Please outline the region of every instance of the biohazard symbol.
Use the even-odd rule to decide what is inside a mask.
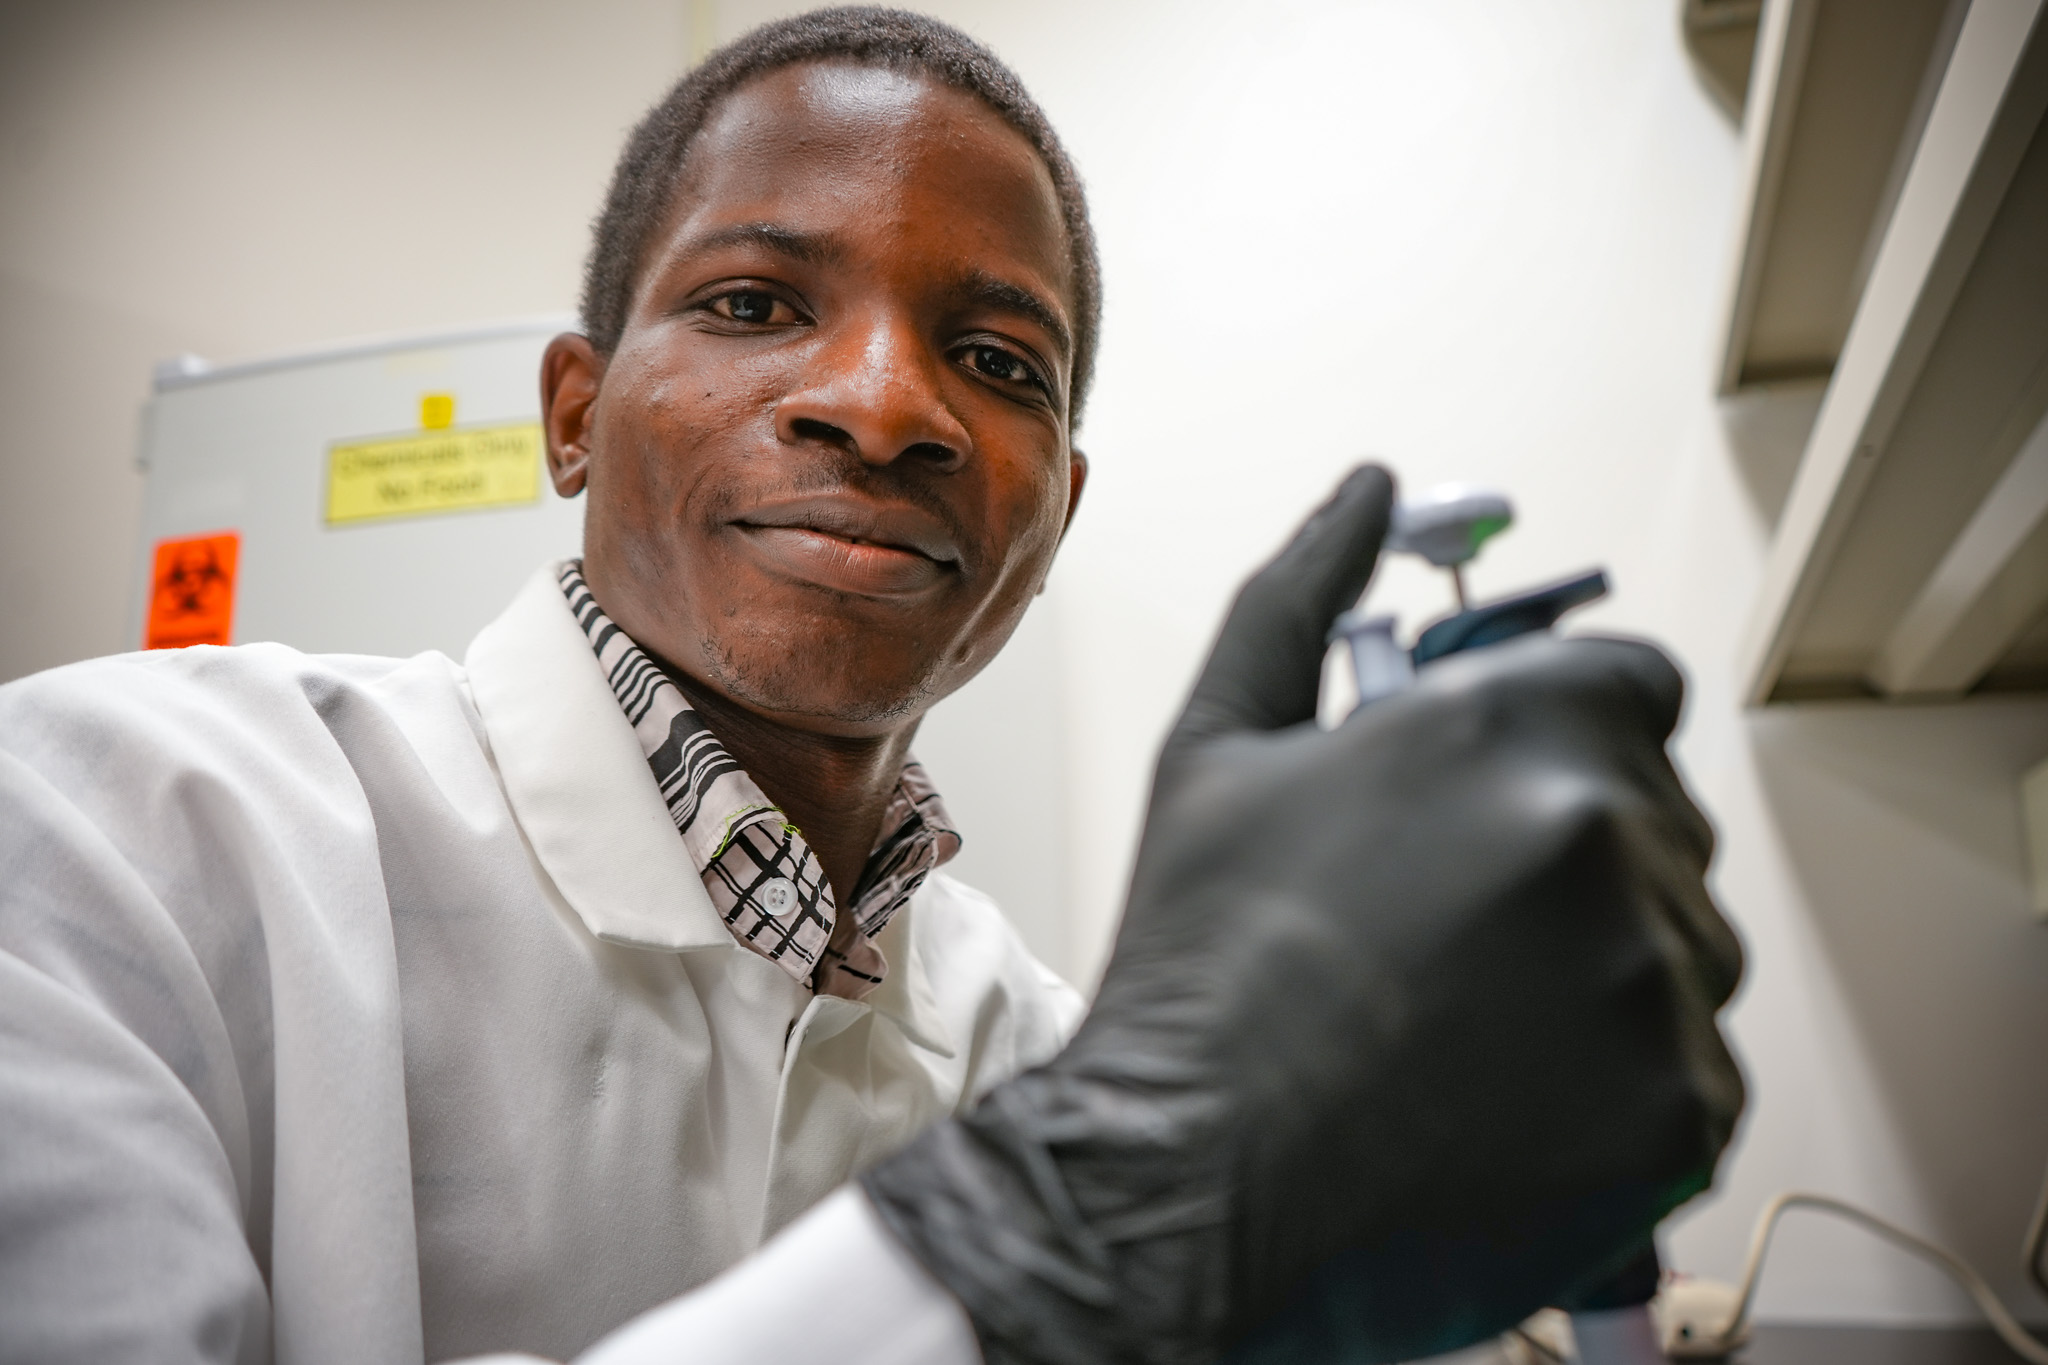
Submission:
[[[145,633],[145,648],[176,648],[201,644],[227,645],[230,638],[239,543],[239,533],[225,532],[203,536],[160,541],[155,550],[151,597]]]

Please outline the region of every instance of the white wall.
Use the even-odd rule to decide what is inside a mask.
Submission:
[[[2013,1253],[2048,1150],[2048,1083],[2036,1054],[2048,1021],[2048,932],[2025,912],[2015,778],[2048,750],[2048,706],[2030,700],[1897,710],[1819,705],[1749,715],[1735,706],[1734,644],[1816,395],[1789,390],[1717,408],[1707,393],[1737,169],[1736,139],[1685,67],[1673,5],[1640,0],[1387,0],[1008,5],[965,0],[932,7],[995,44],[1041,96],[1089,178],[1109,279],[1106,348],[1084,442],[1096,476],[1055,580],[1053,622],[1067,648],[1074,970],[1091,970],[1119,899],[1151,756],[1234,586],[1356,457],[1383,454],[1416,486],[1456,477],[1507,486],[1524,514],[1473,575],[1481,593],[1605,563],[1620,589],[1587,623],[1656,634],[1683,660],[1695,683],[1680,756],[1723,835],[1716,882],[1752,953],[1732,1026],[1752,1083],[1752,1112],[1718,1191],[1678,1222],[1670,1260],[1687,1271],[1732,1275],[1757,1204],[1793,1184],[1865,1202],[1958,1247],[2024,1304]],[[152,358],[182,348],[230,355],[331,336],[561,307],[571,299],[580,236],[620,130],[669,75],[693,28],[680,5],[609,5],[593,34],[551,11],[454,0],[420,6],[243,7],[186,1],[52,20],[59,28],[0,43],[7,157],[0,188],[0,264],[7,287],[0,565],[12,585],[0,675],[116,646],[132,509],[126,424]],[[1784,1319],[1967,1320],[1967,1307],[1932,1275],[1851,1231],[1789,1225],[1765,1281],[1764,1313]],[[1446,597],[1426,573],[1399,567],[1378,590],[1417,622]],[[697,21],[722,37],[780,9],[725,0]]]

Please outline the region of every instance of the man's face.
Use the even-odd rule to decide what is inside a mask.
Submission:
[[[618,348],[602,363],[578,337],[557,340],[543,370],[551,464],[565,494],[588,485],[584,571],[601,603],[627,633],[696,682],[761,715],[819,733],[857,735],[891,731],[972,677],[1003,644],[1040,586],[1080,491],[1086,466],[1068,443],[1073,289],[1066,240],[1050,176],[1028,143],[977,100],[919,77],[843,65],[809,64],[765,75],[727,97],[694,144],[667,223],[652,236]]]

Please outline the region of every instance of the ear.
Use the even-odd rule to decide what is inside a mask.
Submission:
[[[1085,486],[1089,467],[1086,455],[1078,449],[1071,449],[1070,454],[1070,491],[1069,502],[1058,542],[1063,543],[1066,534],[1071,525]],[[1046,590],[1046,580],[1041,580],[1037,595],[1042,595]]]
[[[1076,448],[1070,451],[1070,498],[1060,535],[1062,543],[1079,505],[1089,472],[1089,462],[1084,452]]]
[[[542,418],[550,477],[559,496],[574,497],[587,485],[592,423],[605,365],[586,336],[567,332],[552,339],[544,353],[540,375]]]

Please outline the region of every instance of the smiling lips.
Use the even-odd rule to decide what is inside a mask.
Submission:
[[[808,499],[752,510],[732,524],[769,566],[788,576],[841,591],[868,596],[898,596],[918,593],[936,584],[950,570],[958,567],[959,550],[951,535],[937,519],[915,508],[877,505],[836,497]]]

